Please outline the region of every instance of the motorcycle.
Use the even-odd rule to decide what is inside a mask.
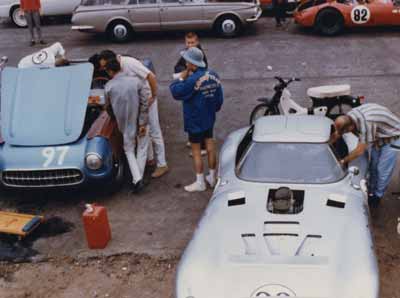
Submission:
[[[260,117],[270,115],[282,115],[295,114],[309,114],[326,116],[334,120],[338,116],[343,114],[350,109],[361,105],[364,101],[364,96],[359,96],[355,97],[350,94],[351,89],[350,85],[332,85],[315,87],[307,89],[307,94],[312,101],[312,106],[308,108],[303,107],[296,103],[292,98],[288,86],[293,82],[299,82],[300,78],[292,78],[287,80],[276,76],[275,78],[278,82],[274,87],[275,92],[272,98],[263,97],[257,100],[261,103],[256,106],[251,113],[250,118],[250,126]]]

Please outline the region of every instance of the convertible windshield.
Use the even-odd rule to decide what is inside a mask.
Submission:
[[[332,183],[337,181],[344,177],[345,173],[328,144],[302,143],[260,143],[252,142],[247,151],[243,156],[237,167],[237,173],[240,179],[257,182],[284,183],[294,183],[319,184]]]

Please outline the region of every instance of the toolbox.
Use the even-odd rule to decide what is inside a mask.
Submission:
[[[0,233],[12,234],[17,236],[24,237],[29,234],[43,222],[44,218],[40,216],[31,215],[0,211]]]

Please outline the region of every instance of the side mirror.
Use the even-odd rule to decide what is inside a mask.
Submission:
[[[358,167],[354,166],[353,166],[349,168],[348,171],[348,172],[354,176],[358,176],[360,172]]]
[[[360,173],[359,168],[358,168],[354,166],[353,166],[349,168],[348,171],[350,175],[350,184],[354,189],[359,190],[361,189],[360,185],[355,184],[353,181],[353,179],[354,177],[359,175]]]
[[[2,56],[0,59],[0,63],[4,64],[8,62],[8,57],[6,56]]]

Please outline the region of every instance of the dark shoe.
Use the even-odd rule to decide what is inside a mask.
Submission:
[[[138,193],[143,190],[144,186],[145,186],[143,182],[143,180],[138,181],[135,185],[134,183],[131,188],[132,193]]]
[[[378,208],[380,204],[381,198],[378,197],[374,195],[368,197],[368,204],[370,208],[374,209]]]
[[[47,42],[43,41],[45,40],[40,40],[39,44],[40,43],[42,45],[47,45]]]
[[[35,45],[37,43],[33,40],[31,40],[30,45],[31,47]]]

